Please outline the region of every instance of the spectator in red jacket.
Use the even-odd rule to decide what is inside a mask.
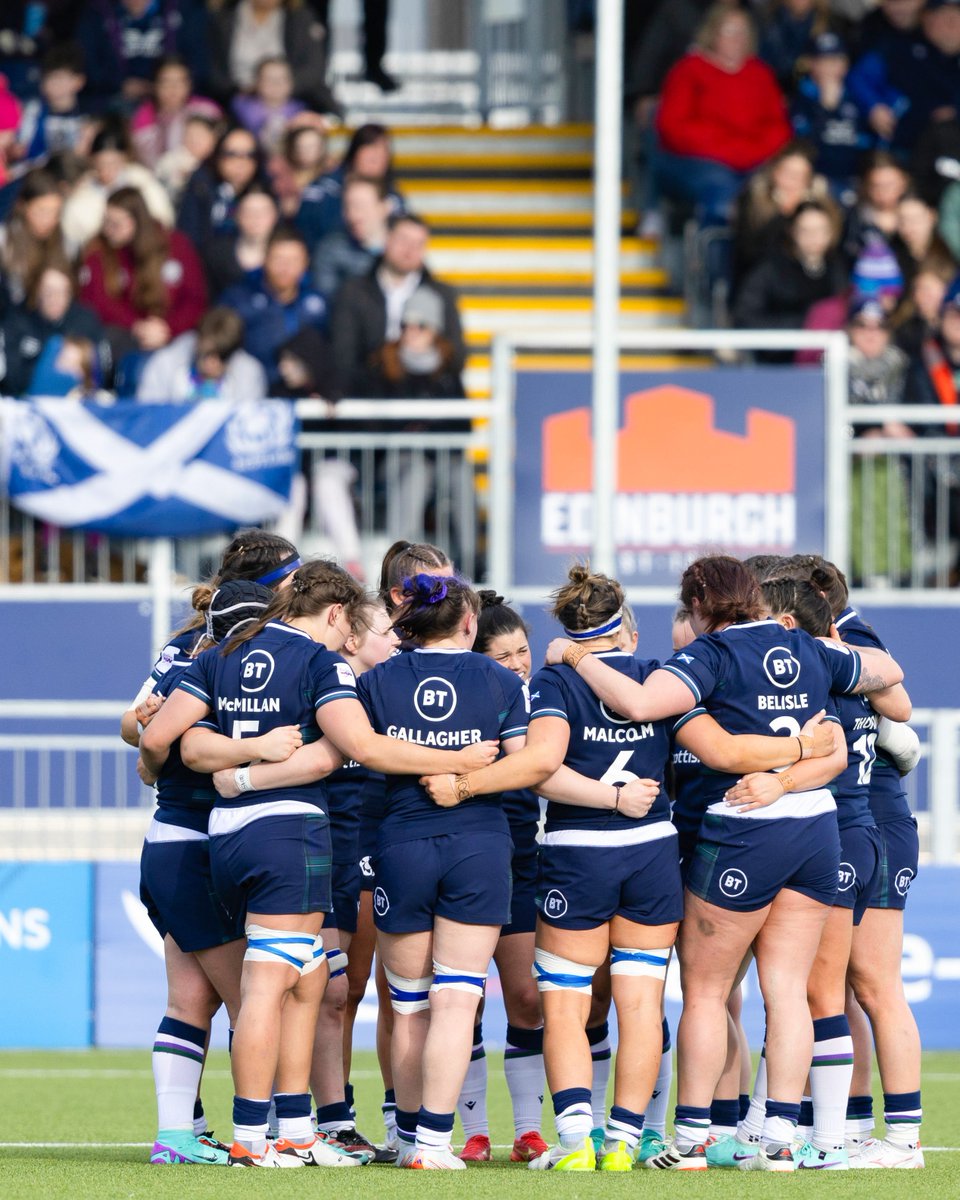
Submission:
[[[756,57],[754,28],[749,14],[719,3],[709,10],[698,36],[696,47],[675,65],[666,77],[656,122],[660,145],[653,164],[660,192],[673,199],[693,203],[703,224],[727,223],[735,199],[750,174],[788,142],[792,134],[785,103],[772,71]]]
[[[180,231],[164,229],[149,213],[140,191],[125,186],[108,197],[101,234],[92,242],[84,258],[81,276],[81,300],[96,312],[111,333],[119,354],[132,350],[151,352],[168,344],[172,338],[194,329],[207,307],[207,294],[202,265],[190,241]]]

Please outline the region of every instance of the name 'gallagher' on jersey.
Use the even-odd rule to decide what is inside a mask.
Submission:
[[[198,723],[230,737],[258,736],[280,726],[299,725],[305,744],[321,736],[314,713],[325,704],[340,699],[357,699],[356,680],[351,667],[338,655],[312,640],[307,633],[279,621],[270,621],[260,633],[225,656],[219,646],[203,651],[181,678],[178,686],[208,705],[211,713]],[[228,800],[218,797],[217,808],[267,804],[279,800],[301,800],[324,809],[324,789],[321,781],[294,787],[258,790]]]
[[[661,784],[658,796],[645,818],[632,818],[620,813],[548,801],[545,828],[546,834],[563,829],[632,829],[639,825],[670,821],[669,799],[663,782],[670,748],[669,721],[633,722],[607,709],[571,667],[561,664],[540,669],[531,681],[531,720],[552,715],[566,721],[571,731],[564,764],[583,776],[606,783],[626,783],[639,778],[655,779]],[[622,651],[599,652],[595,657],[641,684],[661,664],[655,660],[639,660]]]
[[[822,708],[833,713],[832,693],[851,693],[860,679],[860,655],[839,643],[825,643],[800,630],[788,630],[773,619],[731,625],[720,631],[702,635],[666,662],[664,668],[678,677],[691,690],[696,705],[704,707],[729,734],[799,734],[802,724]],[[748,815],[758,820],[811,814],[834,807],[833,797],[824,788],[805,793],[792,793],[775,804]],[[738,781],[738,774],[702,771],[705,806],[727,816],[737,816],[736,809],[723,804],[724,793]],[[822,795],[824,803],[811,806],[802,799]]]
[[[483,655],[468,650],[423,648],[397,655],[362,674],[357,690],[375,730],[389,737],[444,749],[454,749],[488,740],[504,741],[526,734],[529,705],[527,689],[517,675]],[[380,828],[380,845],[450,833],[464,828],[508,832],[499,794],[475,797],[450,809],[435,805],[413,775],[387,776],[385,815]]]

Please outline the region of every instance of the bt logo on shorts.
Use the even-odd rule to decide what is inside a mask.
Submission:
[[[369,878],[374,876],[375,872],[371,860],[371,856],[368,855],[361,858],[359,862],[359,868],[362,875]]]
[[[746,893],[748,885],[748,878],[741,869],[727,869],[722,872],[719,881],[720,890],[726,897],[738,897]]]
[[[242,658],[241,675],[241,689],[246,692],[258,692],[263,690],[269,682],[276,666],[272,655],[261,649],[253,649]]]
[[[452,684],[440,677],[429,677],[420,682],[414,694],[414,705],[418,714],[426,721],[441,722],[451,717],[457,706],[457,694]]]
[[[842,893],[849,891],[855,885],[857,877],[854,866],[850,863],[842,862],[839,867],[838,874],[838,890]]]
[[[798,682],[800,673],[800,664],[787,647],[775,646],[768,650],[763,659],[763,669],[770,683],[779,688],[789,688]]]
[[[381,886],[377,886],[373,895],[373,902],[375,913],[380,916],[386,915],[390,907],[390,903],[387,894]]]
[[[908,893],[914,876],[913,870],[909,868],[905,868],[897,872],[894,881],[895,888],[899,895],[904,896]]]
[[[568,909],[568,903],[563,893],[558,890],[554,889],[547,893],[543,903],[543,910],[545,915],[549,918],[559,918],[564,916]]]

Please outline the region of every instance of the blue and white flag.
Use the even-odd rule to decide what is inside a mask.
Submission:
[[[245,403],[209,400],[187,405],[119,403],[113,407],[62,399],[0,400],[0,479],[14,507],[52,524],[132,537],[171,537],[204,534],[275,519],[287,504],[297,458],[294,404],[279,399]]]

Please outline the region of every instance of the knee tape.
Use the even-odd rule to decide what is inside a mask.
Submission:
[[[671,953],[671,948],[646,950],[633,949],[613,946],[611,950],[611,975],[627,975],[665,980]]]
[[[311,935],[305,931],[278,930],[252,924],[245,928],[248,944],[244,957],[245,961],[282,963],[293,966],[304,976],[319,967],[324,958],[323,951],[322,935]]]
[[[592,987],[592,981],[596,968],[569,960],[541,949],[537,948],[535,954],[533,974],[540,992],[570,990],[590,995]]]
[[[385,968],[385,974],[390,992],[391,1006],[396,1013],[405,1015],[429,1009],[429,991],[432,981],[432,976],[417,979],[411,979],[402,977]]]
[[[486,979],[486,973],[474,973],[446,966],[434,961],[434,979],[430,991],[451,990],[461,991],[472,994],[478,997],[482,996]]]
[[[346,972],[348,961],[348,954],[339,947],[333,947],[325,952],[329,971],[329,976],[330,980],[343,976]]]

